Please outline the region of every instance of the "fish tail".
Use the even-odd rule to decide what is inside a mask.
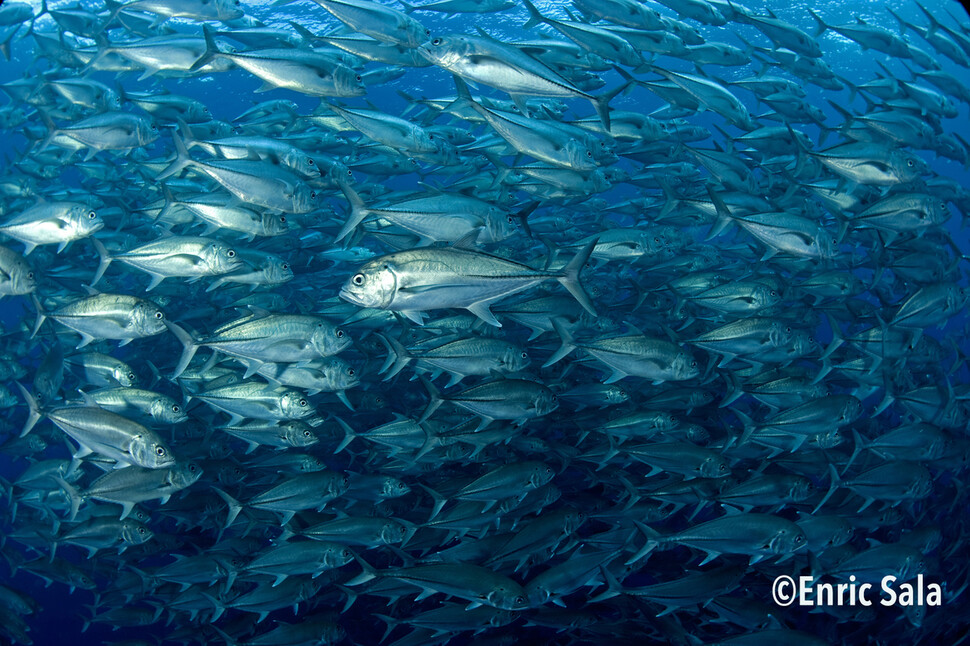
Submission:
[[[184,169],[195,162],[190,156],[182,137],[177,133],[173,131],[172,135],[178,157],[156,177],[158,182],[166,178],[179,173]]]
[[[419,8],[414,5],[408,3],[403,0],[398,0],[399,4],[403,6],[405,14],[410,14],[416,11]]]
[[[588,261],[599,239],[595,238],[577,253],[563,269],[563,275],[557,279],[573,296],[587,312],[594,316],[598,316],[590,298],[580,280],[580,273]]]
[[[177,365],[173,373],[172,379],[177,379],[184,371],[200,347],[196,340],[184,329],[172,322],[166,320],[165,324],[169,329],[183,345],[183,352]]]
[[[453,102],[444,108],[443,112],[454,114],[463,109],[473,109],[480,113],[484,113],[485,109],[473,100],[468,85],[462,78],[457,75],[453,75],[457,97]]]
[[[380,333],[377,333],[378,338],[384,343],[388,352],[388,356],[378,374],[382,374],[389,371],[382,381],[386,381],[392,378],[402,370],[413,358],[408,353],[405,347],[395,339],[386,336]]]
[[[37,20],[42,16],[49,13],[49,11],[46,0],[41,0],[41,6],[40,11],[31,18],[30,24],[27,31],[24,36],[25,37],[31,36],[34,32],[34,27]]]
[[[515,215],[518,219],[523,230],[529,237],[535,239],[532,231],[528,224],[528,218],[538,207],[541,203],[534,201],[519,211]]]
[[[528,0],[522,0],[530,16],[526,23],[523,25],[523,29],[530,29],[540,24],[547,23],[548,21],[546,17],[542,15],[536,7]]]
[[[592,97],[589,99],[608,134],[611,130],[610,111],[609,102],[621,93],[624,92],[637,82],[629,74],[624,71],[620,74],[626,79],[624,83],[609,91],[601,95]]]
[[[358,436],[350,425],[346,423],[343,419],[335,415],[334,418],[343,431],[344,432],[344,436],[340,443],[334,451],[335,454],[340,452],[345,448]]]
[[[31,334],[31,338],[34,338],[41,327],[47,318],[47,316],[42,304],[35,294],[31,294],[31,299],[33,302],[37,311],[37,318]]]
[[[15,384],[26,401],[29,409],[28,417],[20,434],[19,437],[25,437],[43,416],[40,410],[37,402],[33,395],[28,392],[17,380]]]
[[[98,263],[98,270],[94,272],[94,278],[91,282],[91,287],[96,286],[113,259],[104,246],[98,238],[91,238],[91,242],[98,253],[100,260]]]
[[[203,35],[206,46],[206,50],[192,66],[189,71],[194,72],[211,62],[212,60],[221,55],[221,53],[213,37],[211,30],[204,23],[203,28]]]
[[[719,235],[733,222],[733,217],[728,207],[710,185],[708,185],[708,192],[716,211],[717,217],[706,237],[705,240],[710,240]]]
[[[558,350],[543,364],[543,368],[547,367],[556,363],[565,357],[577,347],[572,336],[562,323],[562,319],[558,318],[553,318],[551,322],[555,330],[562,339],[562,344]]]
[[[344,224],[334,242],[339,242],[353,232],[356,228],[367,216],[369,212],[365,204],[358,194],[354,189],[344,182],[339,182],[340,187],[346,197],[350,203],[350,211],[347,220]]]
[[[917,0],[916,4],[924,14],[929,21],[930,22],[929,35],[934,34],[937,30],[941,28],[941,25],[937,19],[933,15],[922,3]]]
[[[440,391],[423,375],[419,378],[428,392],[431,400],[418,422],[419,424],[423,424],[444,402],[444,400],[441,396]]]
[[[828,24],[824,22],[822,18],[816,13],[811,9],[809,7],[808,11],[817,23],[817,28],[813,36],[817,38],[830,28]]]
[[[218,487],[213,487],[213,490],[225,501],[229,508],[227,518],[223,530],[228,529],[236,519],[243,508],[243,504]]]
[[[836,467],[831,463],[829,464],[830,470],[830,487],[825,495],[812,512],[812,515],[816,514],[824,505],[842,484],[842,482]]]
[[[69,498],[71,507],[69,519],[70,521],[74,521],[82,501],[82,497],[76,488],[59,476],[53,476],[53,478]]]
[[[11,42],[14,36],[17,32],[17,28],[13,28],[9,34],[0,45],[0,51],[3,55],[5,60],[9,62],[11,59]],[[31,31],[32,27],[33,23],[31,23]]]
[[[355,586],[377,578],[378,574],[377,570],[366,561],[358,554],[356,557],[356,561],[362,566],[363,572],[344,584],[347,586]]]
[[[661,537],[659,533],[646,525],[638,521],[634,521],[636,526],[646,539],[644,545],[634,556],[627,560],[625,564],[628,565],[638,561],[648,555],[660,545]]]

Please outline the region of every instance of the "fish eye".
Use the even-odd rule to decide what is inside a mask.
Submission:
[[[357,273],[352,279],[353,284],[359,286],[363,285],[365,281],[365,278],[363,274]]]
[[[281,223],[285,224],[286,222],[287,221],[285,216],[280,216],[280,220],[279,218],[280,223]]]
[[[727,467],[725,464],[721,464],[719,467],[719,471],[722,472],[727,471]]]
[[[158,320],[161,320],[163,317],[163,313],[160,311],[159,311],[155,313],[154,318]]]
[[[432,40],[432,45],[437,46],[439,46],[443,43],[442,42],[441,38],[436,38]]]
[[[180,406],[179,406],[176,404],[172,406],[172,411],[175,413],[179,413],[180,411]]]
[[[335,336],[336,334],[337,338],[341,338],[344,336],[344,332],[340,329],[337,329],[335,332]]]
[[[587,150],[586,154],[588,158],[592,158],[593,156],[592,152],[588,150]]]
[[[144,535],[146,531],[144,527],[139,527],[138,530],[139,533],[143,535]]]
[[[359,82],[363,81],[362,80],[362,76],[358,74],[358,75],[355,76],[355,80]]]
[[[526,359],[528,358],[528,356],[527,352],[523,351],[521,354],[521,358]]]
[[[785,328],[785,332],[787,333],[790,333],[792,330],[790,326],[788,326]]]
[[[354,377],[355,375],[355,370],[352,368],[348,368],[347,374],[351,377]]]
[[[308,165],[313,166],[315,165],[315,163],[313,159],[307,159]]]
[[[189,471],[193,472],[197,471],[198,467],[194,464],[190,464],[189,467]]]
[[[299,402],[298,402],[301,407],[303,407],[307,406],[307,401],[304,399],[300,399]]]
[[[691,363],[691,367],[697,367],[697,363],[696,361],[692,361]]]
[[[130,372],[126,375],[128,379],[133,381],[135,380],[135,376],[134,373]]]
[[[430,36],[431,30],[426,28],[424,31],[426,36]]]
[[[27,278],[29,279],[33,279],[34,277],[34,271],[33,273],[32,271],[27,273]]]
[[[231,249],[227,251],[226,255],[230,258],[234,258],[236,254],[234,250]]]
[[[282,269],[285,271],[289,270],[289,265],[286,263],[285,262],[282,266]]]
[[[311,200],[316,199],[316,192],[314,191],[313,190],[310,194],[310,198]]]
[[[97,215],[95,211],[90,211],[88,214],[88,218],[90,219],[94,219],[98,216]]]
[[[160,457],[165,456],[166,452],[165,448],[161,446],[157,446],[155,449],[155,454]]]

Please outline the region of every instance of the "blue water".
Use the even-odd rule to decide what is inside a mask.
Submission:
[[[58,582],[47,588],[33,575],[18,573],[9,583],[35,598],[44,610],[28,620],[35,645],[71,643],[80,646],[132,639],[159,639],[178,626],[113,630],[97,623],[82,635],[79,616],[92,601],[91,593],[78,590],[72,595]],[[230,120],[259,100],[292,99],[302,115],[315,109],[319,100],[284,90],[253,94],[262,82],[241,69],[209,78],[137,82],[135,74],[116,79],[111,74],[95,73],[91,78],[137,92],[163,87],[205,103],[215,119]],[[390,114],[401,114],[408,105],[397,90],[421,97],[452,96],[455,88],[448,72],[431,67],[408,70],[404,76],[383,86],[369,87],[365,99],[347,99],[346,104],[363,107],[369,103]],[[817,4],[772,2],[765,5],[747,5],[755,11],[770,7],[778,16],[812,34],[816,25],[805,9],[810,6],[832,24],[850,23],[862,15],[871,23],[896,31],[896,21],[882,10],[883,3],[853,2]],[[825,59],[836,73],[859,85],[884,72],[877,61],[906,81],[910,78],[905,65],[882,54],[862,51],[855,43],[831,33],[820,37]],[[524,8],[500,14],[444,17],[429,13],[413,14],[435,34],[473,33],[476,25],[504,40],[537,36],[520,28],[527,18]],[[285,28],[292,19],[314,32],[324,32],[340,24],[317,5],[303,1],[276,7],[267,2],[244,2],[247,13],[268,25]],[[815,615],[796,609],[784,614],[790,626],[846,643],[865,643],[868,628],[863,621],[840,624],[829,615]],[[384,598],[370,597],[370,605],[359,603],[340,622],[356,644],[377,643],[385,626],[368,615]],[[33,58],[30,38],[14,42],[12,62],[0,66],[0,83],[44,72],[50,64]],[[804,83],[809,102],[826,112],[828,124],[842,123],[830,100],[860,114],[866,107],[861,98],[850,104],[848,91],[830,92]],[[944,545],[931,557],[940,564],[934,580],[946,580],[948,575],[966,580],[967,546]],[[723,28],[696,25],[706,39],[744,46],[734,30],[765,47],[769,42],[751,27],[730,24]],[[27,297],[10,297],[0,302],[0,323],[10,331],[22,321],[33,324],[33,309]],[[942,330],[927,330],[927,334],[957,345],[965,358],[970,352],[966,331],[970,320],[962,314],[950,319]],[[650,113],[665,103],[641,87],[612,101],[612,108]],[[301,286],[318,290],[322,283],[329,298],[350,273],[351,265],[343,265],[322,281],[300,273],[288,289]],[[924,153],[933,172],[970,188],[970,172],[956,162]],[[907,623],[897,608],[869,619],[876,623],[899,621],[898,643],[915,643],[921,634]],[[27,147],[27,140],[15,130],[0,137],[0,155],[4,168]],[[929,610],[937,616],[926,624],[938,629],[943,613],[966,625],[967,593],[938,609]],[[950,205],[953,215],[945,225],[963,254],[970,254],[970,243],[964,225],[967,216]],[[945,131],[959,133],[970,142],[970,107],[958,102],[959,117],[945,121]],[[517,622],[521,643],[569,643],[551,631],[525,630]],[[952,501],[932,497],[924,503],[930,523],[959,517],[958,513],[942,514]],[[723,143],[723,138],[712,126],[718,124],[734,134],[738,131],[710,112],[691,117],[690,122],[712,129],[712,141]],[[384,392],[396,404],[408,398],[422,403],[425,395],[417,385],[404,382],[395,393]],[[900,1],[887,3],[903,17],[921,25],[927,21],[913,2]],[[707,71],[728,82],[750,75],[754,68],[708,66]],[[620,185],[597,196],[611,205],[639,194],[632,185]],[[10,480],[22,472],[25,463],[0,453],[0,475]],[[591,116],[590,104],[583,100],[567,100],[567,119]],[[383,181],[388,189],[415,189],[420,178],[412,174]],[[22,406],[4,413],[0,427],[18,428],[27,410]],[[958,16],[962,10],[957,2],[928,3],[948,25],[945,9]],[[943,68],[970,85],[970,71],[940,57]],[[170,139],[165,136],[145,149],[151,158],[171,151]],[[966,385],[970,376],[964,363],[949,376],[953,388]],[[547,15],[566,19],[559,2],[536,3]],[[326,203],[342,218],[347,203],[337,192]],[[753,115],[763,114],[768,108],[754,105],[751,93],[737,90]],[[690,634],[698,614],[680,613],[682,629]],[[331,468],[348,468],[347,454],[327,458]],[[92,273],[97,263],[83,242],[70,251],[86,254]],[[620,82],[620,76],[612,71],[603,73],[607,90]],[[962,528],[945,528],[945,539],[964,540]],[[599,618],[604,623],[616,622],[618,632],[624,621],[618,612]],[[177,29],[197,33],[197,25],[178,20],[171,22]],[[59,181],[79,186],[79,174],[67,171]],[[820,132],[817,127],[803,124],[798,127],[818,142]],[[756,599],[771,604],[766,588],[749,590]],[[204,550],[213,537],[185,536]],[[170,519],[154,529],[159,533],[179,531]],[[817,339],[824,343],[832,335],[824,322],[817,331]],[[684,62],[665,57],[671,68],[686,71],[692,69]],[[293,621],[291,610],[274,612],[271,619]],[[50,18],[43,18],[35,26],[40,32],[53,28]],[[62,552],[81,562],[83,553],[67,546]],[[159,342],[166,352],[179,352],[170,338]],[[623,610],[634,616],[649,611],[632,604]],[[576,473],[563,476],[566,485],[578,486]],[[67,456],[62,447],[53,446],[47,455]],[[687,557],[687,551],[665,552],[670,559]],[[453,643],[480,643],[466,634]],[[879,630],[880,640],[891,640],[892,631]],[[505,98],[501,92],[482,88],[490,97]],[[629,579],[627,586],[644,585],[648,580]],[[632,643],[649,643],[649,637],[639,634]],[[630,171],[636,166],[623,159],[618,164]],[[876,533],[871,538],[886,540],[890,532]],[[881,395],[865,402],[870,411]],[[962,491],[948,486],[939,486],[940,492]],[[826,142],[835,144],[839,136],[830,133]],[[84,1],[83,6],[94,10],[100,5]],[[967,286],[965,267],[961,273],[961,285]],[[906,38],[915,43],[921,40],[910,32]],[[35,354],[21,363],[35,365]],[[969,511],[964,497],[957,508]],[[711,140],[692,145],[710,148]],[[702,415],[718,416],[716,407]],[[669,16],[670,11],[656,4],[657,9]],[[51,9],[71,3],[50,3]],[[113,354],[127,357],[125,348]],[[338,402],[333,409],[346,414]],[[963,472],[953,477],[962,483]],[[954,546],[952,556],[942,558]],[[664,570],[676,570],[672,562]],[[213,635],[207,643],[218,643]]]

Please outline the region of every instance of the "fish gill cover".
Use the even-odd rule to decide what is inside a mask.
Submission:
[[[2,173],[0,180],[0,400],[3,581],[0,585],[0,642],[23,644],[744,644],[961,643],[968,631],[967,461],[970,456],[965,221],[970,213],[970,21],[956,1],[755,5],[727,0],[575,0],[571,3],[455,0],[425,2],[186,0],[27,3],[8,0],[0,6]]]

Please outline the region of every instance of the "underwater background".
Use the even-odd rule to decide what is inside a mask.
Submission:
[[[139,0],[129,9],[93,2],[51,2],[0,26],[10,59],[0,65],[2,190],[0,271],[3,407],[0,465],[4,567],[0,643],[380,643],[780,643],[960,643],[968,634],[967,461],[968,457],[967,218],[970,207],[970,17],[958,2],[733,3],[535,2],[537,12],[558,23],[532,25],[524,3],[452,14],[383,2],[430,30],[422,46],[459,33],[503,45],[548,39],[568,44],[573,63],[526,48],[556,80],[560,93],[511,93],[420,54],[409,65],[370,61],[328,44],[324,37],[361,35],[357,19],[393,44],[401,26],[367,2],[240,2],[242,15],[206,23],[220,50],[205,49],[201,19],[157,16],[200,3]],[[772,599],[773,580],[808,573],[830,582],[922,578],[942,586],[939,606],[781,606]],[[101,500],[85,494],[104,473],[152,468],[117,453],[105,427],[149,430],[192,475],[154,496],[127,489]],[[283,88],[245,69],[244,52],[308,51],[313,45],[352,75],[344,96]],[[352,297],[356,277],[371,282],[414,249],[426,249],[472,286],[461,292],[433,269],[411,268],[441,300],[424,308]],[[123,253],[172,237],[214,240],[243,260],[209,270],[163,264],[157,288]],[[171,34],[192,36],[217,69],[169,69],[141,78],[143,65],[108,50]],[[145,299],[174,325],[127,337],[103,321],[131,315],[132,299],[95,314],[88,344],[66,308],[94,296],[99,293]],[[105,416],[78,432],[63,409],[100,405],[78,394],[137,385],[185,408],[172,422],[128,399]],[[100,226],[42,243],[17,260],[43,222],[12,228],[20,214],[65,201],[97,212]],[[216,340],[221,330],[279,315],[313,316],[333,337],[326,351],[282,326],[241,350]],[[94,115],[119,112],[155,124],[150,140],[114,146],[110,126],[83,135],[70,129]],[[369,111],[402,118],[432,136],[430,149],[394,144]],[[276,176],[313,194],[312,203],[278,208],[279,191],[249,178]],[[632,44],[636,62],[588,53],[610,27]],[[314,545],[292,564],[252,565],[280,545]],[[200,205],[248,209],[253,221],[212,223]],[[294,361],[273,359],[268,348],[291,333],[304,354]],[[596,16],[634,5],[654,30]],[[299,490],[287,507],[258,498],[283,484]],[[387,520],[371,538],[371,523],[312,529],[345,518]],[[109,448],[70,459],[88,433]],[[822,56],[795,51],[794,33],[808,35]],[[141,496],[127,524],[117,518],[126,495]],[[104,355],[125,363],[136,379],[118,380]],[[302,172],[286,155],[296,149],[320,171]],[[667,33],[652,53],[633,33]],[[613,137],[593,106],[607,94]],[[301,410],[294,412],[276,400],[295,391]],[[11,288],[24,263],[31,286]],[[419,47],[406,42],[393,53],[403,60]],[[158,108],[151,96],[178,96],[180,101]],[[260,138],[223,145],[205,143],[233,136]],[[130,536],[136,523],[152,533],[146,541]],[[704,53],[728,62],[694,64]],[[578,289],[568,263],[578,256]],[[225,398],[215,391],[249,383]]]

